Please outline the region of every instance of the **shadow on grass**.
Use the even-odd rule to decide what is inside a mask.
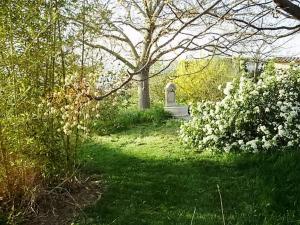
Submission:
[[[300,152],[279,153],[272,155],[213,155],[193,154],[197,156],[189,158],[172,157],[160,160],[144,157],[136,157],[111,146],[91,143],[84,154],[86,162],[85,171],[89,173],[103,174],[107,187],[102,199],[93,206],[85,210],[85,214],[78,224],[87,224],[150,225],[182,225],[187,224],[210,225],[223,224],[217,185],[220,186],[224,208],[226,224],[247,224],[251,225],[268,224],[300,224],[300,208],[299,204],[300,196]]]

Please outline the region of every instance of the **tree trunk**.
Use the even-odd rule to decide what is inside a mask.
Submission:
[[[299,20],[300,20],[300,8],[296,3],[295,5],[292,1],[288,0],[274,0],[275,4],[283,10],[295,18]]]
[[[139,97],[138,103],[139,109],[142,110],[150,108],[150,96],[149,79],[149,69],[144,69],[139,76],[139,81],[140,79],[138,86],[138,99]]]

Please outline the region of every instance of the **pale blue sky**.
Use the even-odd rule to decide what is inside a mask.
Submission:
[[[300,57],[300,31],[299,34],[296,35],[291,38],[288,38],[282,41],[287,41],[286,46],[287,47],[282,47],[276,52],[275,50],[274,54],[277,54],[285,56],[296,56]],[[289,40],[290,39],[292,40]]]

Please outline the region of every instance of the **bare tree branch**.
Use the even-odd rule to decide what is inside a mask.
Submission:
[[[131,74],[128,70],[129,77],[126,80],[121,83],[121,85],[113,89],[107,93],[101,96],[99,96],[87,95],[88,98],[92,100],[96,100],[99,101],[104,99],[110,96],[118,91],[128,84],[132,79],[134,75],[135,74]]]
[[[298,7],[293,0],[220,0],[209,1],[203,0],[125,0],[119,1],[95,0],[88,4],[93,4],[86,20],[86,26],[87,32],[85,44],[92,49],[99,49],[123,63],[130,71],[130,75],[138,77],[140,90],[149,91],[149,78],[163,71],[179,58],[187,53],[197,54],[201,51],[205,52],[205,57],[215,55],[227,55],[246,54],[248,50],[242,43],[258,42],[270,46],[278,39],[288,36],[300,31],[300,25],[296,20],[285,17],[281,14],[277,15],[274,2],[284,10],[291,13],[291,5],[284,5],[283,3],[292,3],[294,8]],[[162,62],[162,68],[158,72],[154,72],[153,65],[158,62]],[[105,9],[107,13],[100,12]]]
[[[126,58],[121,56],[121,55],[114,51],[102,45],[98,44],[93,44],[83,40],[80,40],[80,41],[85,43],[87,46],[95,48],[101,49],[107,52],[116,58],[121,61],[126,65],[133,70],[135,70],[135,66],[127,60],[126,59]]]

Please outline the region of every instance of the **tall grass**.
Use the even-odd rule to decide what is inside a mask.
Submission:
[[[145,123],[158,124],[162,123],[168,119],[172,116],[161,107],[157,106],[156,106],[149,109],[142,111],[140,111],[136,109],[130,109],[122,110],[119,112],[117,114],[112,120],[99,120],[95,122],[94,126],[94,130],[99,134],[105,134],[114,133],[128,129],[135,126],[136,125]]]

